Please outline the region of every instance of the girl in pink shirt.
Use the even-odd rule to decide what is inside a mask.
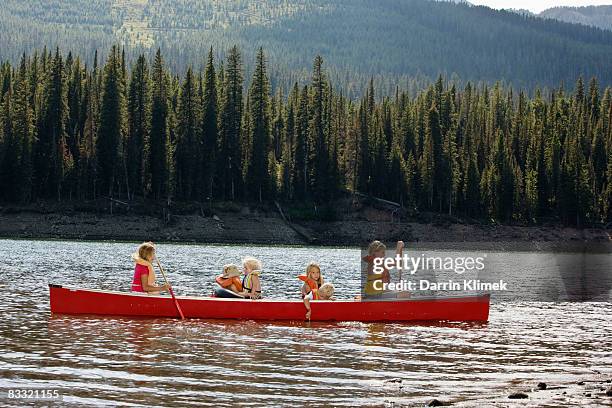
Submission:
[[[155,258],[155,248],[152,242],[147,242],[140,245],[137,252],[132,255],[135,265],[134,275],[131,289],[135,292],[142,292],[150,294],[157,294],[161,291],[169,289],[169,285],[164,284],[158,287],[155,283],[155,272],[152,263]]]

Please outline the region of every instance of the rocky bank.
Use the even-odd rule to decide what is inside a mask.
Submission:
[[[0,207],[0,237],[33,239],[38,238],[89,240],[169,241],[176,242],[282,245],[358,246],[375,239],[391,242],[399,239],[425,247],[431,246],[452,248],[465,246],[512,250],[560,249],[566,246],[574,247],[611,244],[612,226],[581,229],[552,224],[536,226],[486,224],[481,222],[431,214],[406,215],[391,206],[339,203],[331,220],[324,221],[287,208],[271,205],[256,208],[244,206],[188,207],[171,213],[155,209],[139,207],[127,208],[116,206],[112,213],[108,206],[96,207],[73,204],[40,203],[25,207]]]

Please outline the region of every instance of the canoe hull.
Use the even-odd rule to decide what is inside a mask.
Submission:
[[[420,299],[366,301],[311,301],[312,313],[311,320],[318,321],[488,321],[490,295],[460,297]],[[55,314],[79,314],[142,317],[178,317],[178,313],[174,304],[169,296],[154,296],[143,294],[73,288],[50,284],[50,311]],[[274,300],[270,299],[258,300],[224,299],[209,297],[179,297],[178,301],[186,318],[215,319],[272,320],[305,320],[305,307],[302,301]]]

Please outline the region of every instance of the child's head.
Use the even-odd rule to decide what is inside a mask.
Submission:
[[[240,272],[238,268],[235,264],[225,264],[223,268],[223,277],[228,278],[230,278],[240,276]]]
[[[376,258],[381,258],[385,256],[386,246],[381,241],[375,240],[375,241],[371,242],[368,248],[368,254]]]
[[[262,262],[257,259],[253,257],[245,257],[243,261],[243,270],[245,274],[252,273],[250,272],[257,271],[261,271],[262,269]]]
[[[306,270],[306,275],[307,277],[316,281],[319,281],[321,277],[321,273],[320,266],[317,262],[311,262],[307,265]]]
[[[137,253],[133,254],[133,258],[137,258],[151,262],[154,259],[155,255],[155,248],[153,243],[151,242],[146,242],[141,244],[138,248]]]
[[[324,300],[328,300],[333,296],[334,292],[334,286],[330,283],[325,283],[318,289],[318,293],[319,299]]]

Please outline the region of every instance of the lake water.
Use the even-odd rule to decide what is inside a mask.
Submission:
[[[553,385],[571,383],[598,373],[612,376],[612,309],[607,292],[599,292],[597,302],[545,302],[518,300],[510,302],[493,298],[488,324],[449,323],[419,324],[269,322],[145,320],[50,315],[47,283],[128,291],[134,267],[129,259],[137,244],[123,243],[0,240],[0,285],[3,295],[0,300],[0,390],[29,387],[60,389],[64,405],[118,404],[140,406],[251,405],[301,406],[305,404],[342,406],[403,404],[421,406],[432,398],[454,401],[458,405],[475,406],[502,401],[505,407],[512,401],[500,399],[513,387],[534,387],[539,380]],[[299,285],[295,277],[311,259],[320,261],[326,279],[335,283],[339,297],[350,297],[359,292],[359,249],[337,248],[262,247],[160,244],[157,251],[178,294],[205,295],[212,293],[212,279],[226,262],[238,263],[245,255],[254,255],[264,261],[263,290],[268,297],[296,297]],[[556,255],[537,253],[496,253],[496,271],[520,271],[526,280],[543,273],[542,259],[558,259]],[[577,399],[555,399],[553,406],[576,406]],[[5,398],[0,400],[3,406],[19,405]]]

